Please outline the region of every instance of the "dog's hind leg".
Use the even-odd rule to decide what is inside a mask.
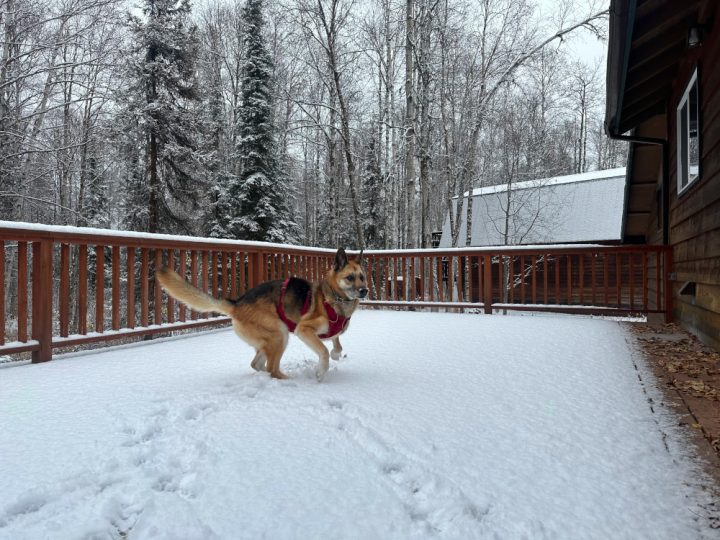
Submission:
[[[275,320],[265,321],[241,320],[233,319],[233,327],[237,335],[257,351],[251,363],[251,367],[257,371],[268,371],[274,378],[286,378],[279,369],[280,359],[288,342],[288,334],[285,326],[280,327],[281,323]]]
[[[343,348],[342,347],[339,340],[338,336],[332,338],[333,347],[330,353],[331,358],[334,360],[338,360],[341,356]]]
[[[267,366],[267,358],[265,354],[260,350],[258,350],[254,358],[251,363],[252,368],[257,371],[265,371]]]
[[[284,352],[287,343],[287,339],[283,339],[282,333],[265,342],[260,352],[267,358],[266,365],[267,370],[273,378],[282,379],[288,378],[280,369],[280,360]]]

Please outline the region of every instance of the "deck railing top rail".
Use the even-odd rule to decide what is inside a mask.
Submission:
[[[164,234],[83,227],[38,224],[26,222],[14,222],[0,220],[0,240],[20,240],[31,241],[45,239],[61,242],[131,246],[137,247],[160,248],[234,249],[241,248],[247,251],[280,252],[291,251],[295,253],[323,255],[334,254],[336,249],[301,246],[289,244]],[[510,245],[446,248],[386,249],[370,249],[363,251],[366,256],[453,256],[483,253],[495,254],[506,254],[518,252],[549,253],[576,253],[592,251],[632,252],[655,251],[663,247],[643,245],[613,245],[581,243],[562,244]],[[348,255],[356,254],[357,250],[349,250]]]
[[[325,248],[316,248],[286,244],[201,237],[128,231],[83,227],[61,226],[5,221],[0,220],[0,240],[18,240],[31,241],[48,239],[58,243],[65,242],[73,243],[98,244],[109,246],[115,245],[152,248],[175,248],[217,250],[241,249],[251,252],[278,252],[291,250],[295,253],[322,255],[334,254],[334,250]]]
[[[375,250],[365,250],[364,255],[377,257],[390,256],[418,257],[427,256],[468,256],[482,254],[496,255],[500,254],[505,255],[528,253],[542,254],[563,253],[616,252],[620,253],[637,252],[653,252],[664,249],[662,246],[642,245],[617,245],[595,244],[538,244],[536,245],[507,245],[489,246],[445,248],[401,249]]]

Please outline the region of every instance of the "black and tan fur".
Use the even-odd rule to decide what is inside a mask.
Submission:
[[[288,341],[288,326],[278,317],[277,306],[281,294],[282,280],[265,282],[249,290],[237,300],[216,299],[194,287],[173,271],[165,268],[158,272],[157,278],[169,295],[200,312],[219,312],[230,316],[237,335],[257,350],[251,365],[257,371],[267,370],[273,378],[287,378],[280,368],[280,361]],[[334,266],[319,283],[312,283],[299,278],[291,278],[283,299],[283,306],[286,317],[297,324],[295,334],[318,355],[319,363],[316,374],[321,381],[329,367],[329,358],[339,359],[342,349],[338,334],[332,338],[333,347],[330,353],[318,336],[328,332],[328,316],[323,304],[325,299],[338,314],[349,318],[358,306],[360,299],[366,297],[368,292],[365,273],[362,263],[362,251],[357,260],[349,260],[342,248],[337,251]],[[308,292],[312,295],[309,308],[305,316],[300,316]]]

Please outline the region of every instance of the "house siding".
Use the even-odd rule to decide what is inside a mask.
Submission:
[[[674,306],[673,315],[676,320],[715,348],[720,349],[720,69],[716,69],[720,61],[720,32],[709,32],[707,40],[700,48],[690,51],[679,70],[668,106],[667,117],[669,148],[669,242],[673,247],[674,268],[672,285]],[[679,196],[677,186],[677,142],[676,109],[696,65],[699,71],[700,101],[700,137],[700,178]],[[662,243],[661,231],[657,226],[657,216],[653,216],[652,225],[646,235],[649,243]],[[680,288],[687,282],[696,282],[696,295],[679,295]]]

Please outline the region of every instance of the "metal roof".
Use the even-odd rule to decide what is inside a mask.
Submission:
[[[560,244],[584,242],[609,242],[618,243],[622,237],[622,226],[625,192],[625,167],[614,169],[521,182],[513,185],[508,197],[507,184],[480,188],[472,191],[472,211],[471,246],[546,244]],[[451,247],[450,219],[446,216],[439,248]],[[460,238],[466,238],[468,209],[466,196],[463,205]]]

